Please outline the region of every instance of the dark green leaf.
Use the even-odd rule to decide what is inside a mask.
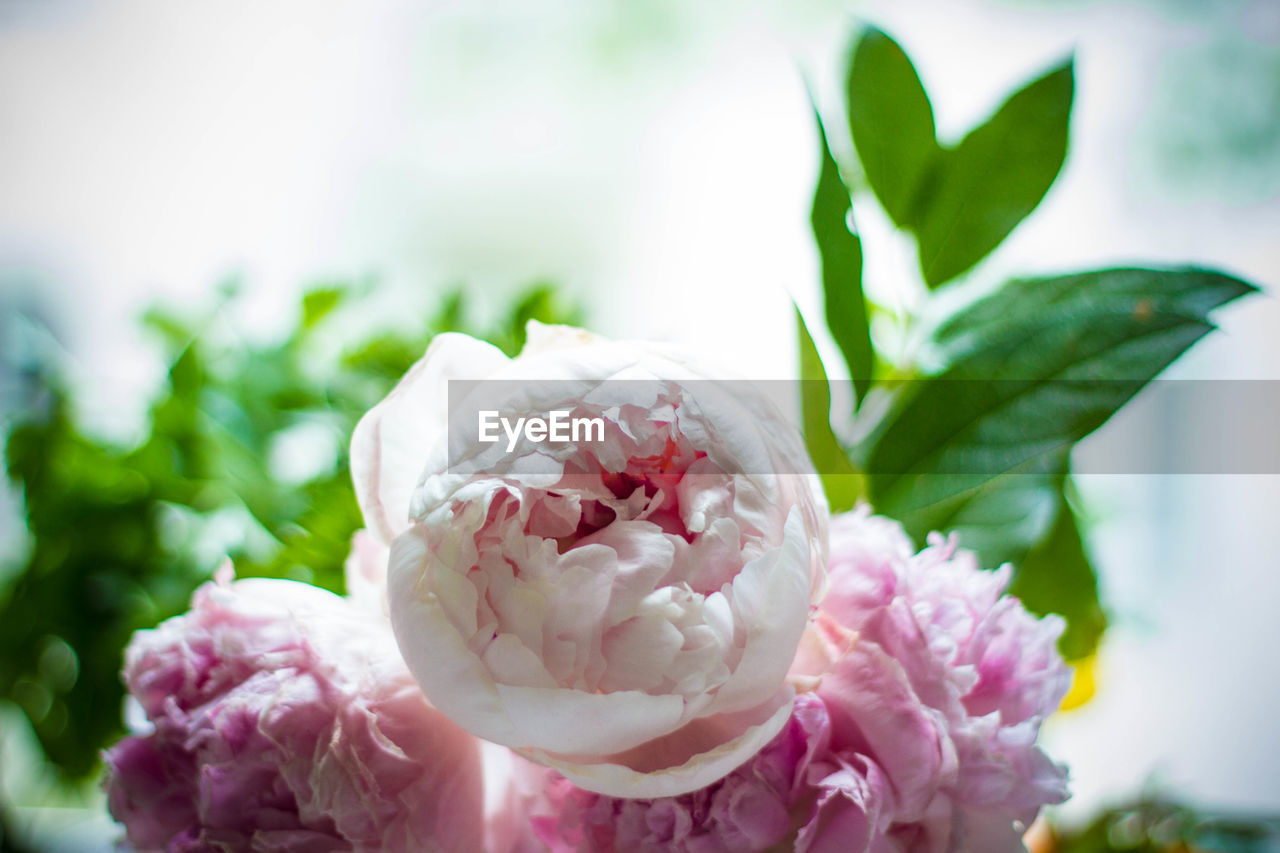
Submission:
[[[947,149],[936,163],[933,175],[907,223],[917,233],[920,267],[929,286],[936,287],[970,268],[990,252],[1039,204],[1060,170],[1065,158],[1074,85],[1072,62],[1067,62],[1014,94],[988,121],[968,134],[955,149]]]
[[[1065,161],[1074,84],[1070,60],[1014,94],[983,124],[972,131],[954,148],[938,145],[931,103],[911,62],[897,43],[875,28],[866,30],[854,49],[846,84],[847,109],[852,137],[869,184],[894,223],[917,236],[921,270],[927,284],[934,288],[971,268],[994,249],[1042,200]]]
[[[868,28],[855,46],[846,81],[847,111],[852,137],[869,184],[893,221],[901,227],[913,227],[922,187],[939,154],[931,104],[915,70],[905,53],[889,36],[875,28]]]
[[[862,283],[862,251],[860,238],[850,230],[851,202],[848,190],[842,181],[819,117],[818,128],[821,145],[821,169],[811,209],[811,225],[820,254],[826,321],[845,359],[859,402],[863,399],[871,381],[874,357],[870,338],[867,306]]]
[[[797,309],[796,314],[800,353],[802,426],[807,449],[815,468],[819,472],[832,512],[841,512],[852,508],[866,494],[864,478],[852,465],[833,432],[830,421],[831,399],[827,376],[802,316]]]
[[[1064,321],[1072,325],[1081,325],[1081,318],[1116,316],[1137,331],[1157,323],[1159,316],[1172,316],[1202,325],[1212,310],[1246,294],[1256,292],[1257,288],[1230,275],[1193,267],[1161,269],[1121,268],[1014,281],[960,311],[940,325],[934,336],[951,362],[965,357],[969,352],[989,348],[993,339],[1024,336],[1022,329],[1034,329]]]
[[[385,395],[441,328],[467,328],[460,294],[446,299],[440,313],[406,332],[386,334],[353,344],[346,355],[329,359],[324,317],[346,309],[353,300],[344,287],[309,293],[287,338],[267,344],[222,341],[199,330],[212,326],[207,316],[191,324],[166,311],[150,311],[146,323],[164,337],[172,357],[167,386],[149,411],[149,432],[137,448],[117,448],[82,432],[70,415],[74,402],[53,373],[35,375],[43,406],[18,416],[5,446],[9,475],[21,489],[32,547],[24,565],[0,587],[0,701],[14,701],[27,713],[44,753],[64,775],[77,778],[96,769],[100,749],[121,732],[122,687],[119,676],[123,649],[133,632],[186,609],[193,589],[228,555],[240,574],[299,578],[341,592],[343,563],[360,519],[347,469],[346,448],[358,417]],[[274,449],[298,425],[331,431],[334,442],[299,481],[277,482],[268,463]],[[524,292],[509,319],[484,337],[509,345],[528,317],[562,323],[573,319],[545,287]]]
[[[859,449],[878,509],[903,520],[911,529],[919,529],[997,476],[1011,472],[1023,477],[1060,474],[1072,445],[1102,424],[1146,383],[1209,330],[1208,311],[1255,289],[1235,278],[1201,270],[1152,270],[1118,269],[1044,279],[1013,281],[946,322],[935,337],[948,366],[936,376],[902,385],[895,405]]]
[[[1047,537],[1028,552],[1018,565],[1010,590],[1031,612],[1039,614],[1056,613],[1066,618],[1067,628],[1059,643],[1060,650],[1068,660],[1082,660],[1094,651],[1106,626],[1106,617],[1100,605],[1096,572],[1088,556],[1074,512],[1065,497],[1060,480],[1052,526]]]
[[[981,487],[945,500],[912,517],[908,533],[921,540],[929,530],[943,530],[956,535],[960,546],[975,551],[982,566],[995,567],[1007,562],[1014,564],[1016,571],[1011,589],[1034,614],[1057,613],[1065,618],[1068,626],[1059,646],[1068,660],[1080,660],[1092,653],[1107,623],[1099,602],[1096,573],[1086,553],[1072,509],[1065,498],[1066,470],[1040,474],[1007,474],[987,481]]]
[[[905,525],[911,536],[921,542],[931,530],[944,531],[956,534],[960,545],[977,553],[983,566],[994,567],[1006,562],[1020,564],[1030,549],[1044,538],[1055,516],[1057,485],[1061,478],[1060,472],[1052,471],[1039,473],[1010,473],[988,480],[975,488],[964,489],[965,484],[943,475],[922,478],[921,492],[937,490],[941,496],[935,503],[926,502],[922,508],[908,517]],[[1054,463],[1063,464],[1059,457]],[[962,491],[954,493],[958,485]]]
[[[121,706],[120,651],[132,632],[176,611],[197,579],[185,554],[170,560],[161,547],[154,526],[159,522],[153,480],[120,452],[80,435],[69,418],[66,394],[52,381],[46,389],[48,407],[31,415],[11,432],[5,449],[10,476],[23,484],[28,527],[34,540],[25,570],[0,595],[0,697],[14,701],[25,711],[46,754],[69,777],[90,773],[97,761],[97,750],[123,729],[117,711]],[[52,670],[45,663],[51,649],[65,662]],[[179,588],[175,596],[169,591],[174,580]]]

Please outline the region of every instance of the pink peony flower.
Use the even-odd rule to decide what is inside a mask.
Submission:
[[[799,436],[768,400],[739,385],[730,394],[707,381],[712,375],[680,352],[648,345],[611,342],[578,330],[530,325],[528,345],[515,360],[463,335],[441,335],[392,393],[362,420],[352,441],[353,473],[369,528],[390,542],[389,611],[403,657],[433,704],[470,731],[556,769],[585,789],[613,795],[655,797],[698,789],[734,770],[773,738],[789,718],[792,693],[784,680],[822,580],[826,533],[826,506]],[[526,434],[513,443],[480,441],[474,413],[490,408],[511,419],[571,408],[574,418],[599,418],[603,430],[594,441],[542,442]],[[487,377],[451,414],[445,404],[447,380]]]
[[[982,572],[970,554],[938,541],[917,555],[899,525],[861,510],[833,519],[829,592],[801,644],[791,676],[802,687],[787,725],[759,754],[720,781],[674,798],[618,799],[581,790],[551,770],[538,768],[517,775],[502,809],[489,824],[491,853],[615,853],[619,851],[795,851],[799,853],[1011,853],[1023,850],[1020,836],[1042,805],[1066,799],[1065,770],[1051,762],[1035,744],[1041,720],[1057,707],[1069,678],[1055,647],[1061,620],[1032,618],[1015,599],[1003,595],[1008,572]]]
[[[554,770],[522,762],[516,773],[506,810],[499,819],[502,825],[490,837],[506,839],[490,845],[489,853],[570,853],[574,851],[635,851],[641,853],[759,853],[782,845],[795,835],[794,813],[808,808],[813,797],[804,779],[815,752],[823,750],[830,732],[825,707],[814,695],[799,696],[784,728],[754,757],[727,776],[702,789],[678,796],[649,799],[616,798],[579,789]]]
[[[401,660],[385,620],[323,590],[296,582],[253,579],[197,589],[190,612],[135,635],[127,651],[124,678],[151,725],[151,731],[126,738],[106,752],[108,801],[112,815],[124,824],[130,843],[139,850],[414,851],[479,851],[484,812],[477,742],[428,705]]]
[[[1066,769],[1052,762],[1036,744],[1041,722],[1059,706],[1071,677],[1055,646],[1064,624],[1056,615],[1037,620],[1015,599],[1003,594],[1009,582],[1009,566],[990,572],[980,571],[974,555],[936,537],[916,556],[902,528],[890,520],[871,516],[865,508],[832,519],[828,593],[805,639],[793,675],[819,677],[816,691],[831,712],[833,754],[862,756],[882,770],[893,794],[893,812],[885,833],[907,851],[1022,850],[1020,837],[1043,805],[1066,800]]]

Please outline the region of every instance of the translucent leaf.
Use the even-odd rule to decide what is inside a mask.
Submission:
[[[866,493],[865,478],[854,468],[833,432],[830,421],[831,399],[827,376],[802,316],[797,309],[796,315],[799,344],[799,358],[801,370],[801,403],[803,432],[807,450],[820,477],[832,512],[841,512],[852,508]]]
[[[911,226],[917,234],[920,266],[927,284],[934,288],[969,269],[998,246],[1042,200],[1063,165],[1067,151],[1069,122],[1074,88],[1072,62],[1067,62],[1014,94],[988,121],[968,134],[957,147],[945,150],[936,164],[934,176],[916,208]]]
[[[914,67],[900,46],[879,29],[868,28],[856,44],[846,80],[847,113],[852,137],[869,184],[893,221],[901,227],[914,228],[921,188],[940,153],[937,143],[932,107]]]
[[[828,326],[845,359],[859,402],[863,399],[871,383],[874,359],[869,330],[867,305],[862,283],[862,252],[860,238],[850,230],[851,202],[849,191],[841,179],[838,166],[832,156],[820,118],[818,128],[821,144],[821,170],[811,209],[811,225],[820,254],[825,313]]]

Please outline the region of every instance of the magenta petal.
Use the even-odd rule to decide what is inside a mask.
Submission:
[[[294,582],[253,580],[199,589],[191,612],[136,635],[127,652],[126,681],[142,702],[155,729],[149,734],[127,738],[107,752],[107,795],[112,814],[124,824],[131,844],[140,849],[358,851],[478,850],[484,829],[478,743],[428,705],[399,657],[386,621],[328,593]]]

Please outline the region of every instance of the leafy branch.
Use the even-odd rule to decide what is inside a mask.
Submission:
[[[928,363],[896,367],[911,379],[889,378],[869,334],[870,305],[862,285],[864,246],[849,220],[856,189],[843,181],[826,132],[819,120],[821,167],[813,202],[812,227],[821,262],[826,323],[846,362],[857,400],[852,421],[833,426],[827,375],[807,328],[800,334],[805,438],[837,510],[863,498],[901,522],[920,541],[931,530],[951,530],[989,566],[1011,560],[1018,567],[1013,588],[1035,612],[1060,612],[1069,622],[1061,647],[1072,660],[1091,655],[1106,625],[1097,580],[1070,496],[1071,449],[1109,419],[1180,355],[1212,329],[1211,313],[1257,288],[1223,273],[1193,268],[1113,269],[1011,281],[940,318],[924,345]],[[871,192],[894,224],[916,238],[921,279],[934,291],[979,264],[1038,206],[1062,169],[1067,154],[1074,85],[1070,59],[1019,89],[989,118],[952,147],[938,142],[930,98],[906,52],[881,30],[867,28],[853,46],[844,83],[849,136]]]
[[[448,294],[438,311],[408,332],[381,332],[347,344],[333,357],[335,335],[360,307],[360,291],[335,284],[307,292],[291,332],[277,342],[244,344],[217,338],[212,315],[192,322],[172,313],[153,309],[145,323],[166,345],[170,365],[166,386],[148,411],[146,436],[136,447],[116,447],[84,431],[73,416],[72,393],[51,364],[38,368],[33,404],[11,429],[5,449],[9,476],[21,488],[32,546],[24,564],[0,591],[0,695],[25,711],[49,760],[68,778],[84,777],[97,767],[99,750],[122,732],[122,650],[133,632],[183,611],[193,590],[228,555],[241,576],[291,577],[341,592],[343,563],[361,519],[350,482],[346,454],[354,424],[423,353],[434,333],[468,328],[463,292]],[[510,353],[522,346],[525,321],[573,322],[578,314],[559,305],[550,284],[527,289],[500,323],[482,335]],[[291,447],[306,458],[302,473],[283,478],[274,461]]]

